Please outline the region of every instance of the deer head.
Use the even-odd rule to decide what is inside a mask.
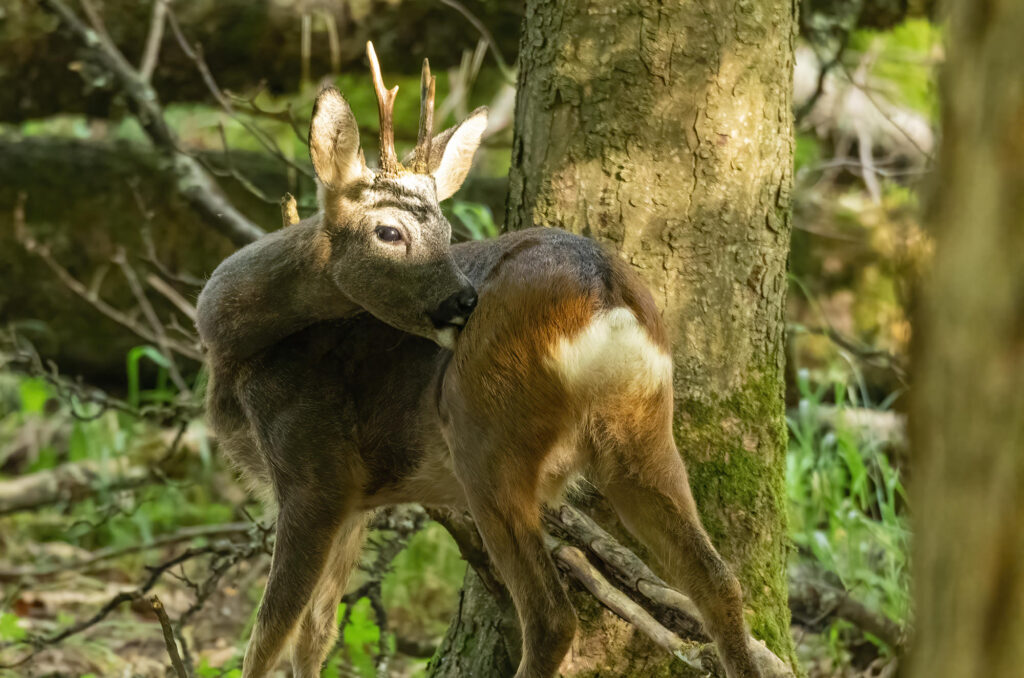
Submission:
[[[477,109],[461,123],[431,138],[435,81],[426,59],[422,70],[419,132],[416,148],[401,164],[396,156],[392,118],[397,86],[386,90],[372,43],[366,45],[378,102],[380,125],[380,168],[368,168],[360,148],[358,127],[350,107],[336,88],[321,90],[314,107],[309,136],[310,155],[318,181],[318,198],[327,271],[343,295],[384,322],[449,347],[475,305],[476,291],[454,263],[450,250],[451,226],[440,211],[439,202],[453,195],[465,179],[487,123],[487,108]]]

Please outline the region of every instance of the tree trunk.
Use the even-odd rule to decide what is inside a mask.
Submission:
[[[792,660],[786,577],[785,459],[786,437],[783,403],[784,320],[792,164],[791,83],[796,22],[794,1],[778,0],[725,4],[708,1],[663,5],[652,1],[600,2],[534,0],[526,4],[507,220],[512,229],[538,224],[561,227],[599,239],[636,267],[651,286],[673,335],[675,348],[676,435],[691,472],[691,482],[706,528],[743,583],[751,630],[780,656]],[[619,628],[620,620],[593,603],[578,608],[582,629],[563,668],[564,675],[646,675],[677,670],[661,652]],[[473,634],[473,625],[463,624],[449,633]]]
[[[1024,65],[1019,44],[1024,31],[1024,3],[986,0],[957,0],[950,5],[948,62],[943,81],[943,135],[935,190],[927,215],[937,244],[914,326],[914,384],[910,421],[914,460],[916,632],[910,678],[1001,677],[1020,676],[1024,662],[1024,378],[1024,168]]]

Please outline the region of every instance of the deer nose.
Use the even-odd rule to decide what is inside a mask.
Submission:
[[[432,322],[439,329],[450,325],[463,326],[474,309],[478,300],[477,291],[471,286],[466,286],[443,301],[434,312],[429,314]]]
[[[478,300],[478,296],[476,290],[471,286],[467,286],[456,295],[456,303],[460,311],[467,315],[474,310]]]

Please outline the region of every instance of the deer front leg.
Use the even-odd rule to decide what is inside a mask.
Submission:
[[[514,678],[550,678],[554,676],[574,637],[577,621],[570,601],[561,583],[558,573],[544,545],[539,503],[529,480],[518,474],[489,473],[477,465],[459,465],[460,450],[453,448],[453,454],[456,458],[456,472],[466,489],[469,505],[487,549],[511,595],[517,611],[522,631],[522,659]],[[494,450],[476,449],[473,453],[479,458],[493,458]]]
[[[309,604],[320,579],[339,528],[345,517],[343,505],[337,497],[306,491],[282,498],[277,521],[276,540],[270,574],[243,663],[243,678],[259,678],[268,674],[274,667],[281,653],[297,628],[301,617]]]
[[[363,513],[356,513],[342,522],[330,550],[330,554],[310,601],[306,608],[292,646],[292,665],[294,678],[316,678],[321,675],[321,668],[339,633],[336,618],[339,604],[352,571],[358,563],[365,531]]]

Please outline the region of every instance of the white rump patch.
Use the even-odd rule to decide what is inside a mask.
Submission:
[[[572,339],[562,338],[553,349],[551,361],[569,388],[587,391],[599,391],[594,396],[607,389],[638,389],[645,394],[671,383],[672,359],[651,341],[646,331],[628,308],[619,307],[595,315],[588,326]]]

